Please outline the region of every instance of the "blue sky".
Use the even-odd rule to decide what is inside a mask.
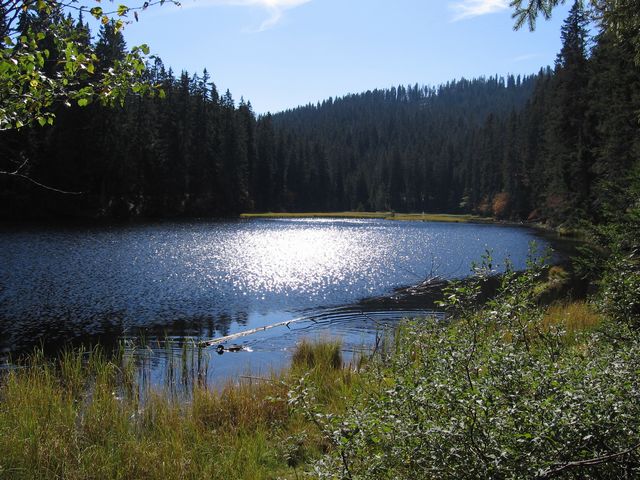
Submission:
[[[127,25],[125,35],[129,45],[148,43],[154,53],[176,72],[186,69],[191,73],[207,68],[220,91],[229,88],[237,101],[242,96],[251,102],[257,113],[274,112],[331,97],[402,84],[436,85],[457,78],[537,72],[541,66],[551,65],[560,47],[560,27],[569,6],[559,7],[550,22],[541,21],[533,34],[526,29],[514,32],[507,0],[184,0],[181,8],[167,4],[144,11],[138,23]]]

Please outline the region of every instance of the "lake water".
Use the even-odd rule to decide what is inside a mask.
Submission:
[[[3,228],[0,232],[0,352],[25,352],[38,345],[56,349],[70,341],[99,342],[107,346],[143,338],[155,366],[160,369],[168,356],[185,342],[208,339],[303,316],[307,320],[238,339],[243,351],[216,356],[214,348],[209,349],[209,375],[216,378],[233,376],[243,372],[267,371],[282,365],[294,345],[303,337],[342,336],[346,352],[370,343],[375,332],[403,317],[418,317],[431,313],[417,302],[361,302],[370,297],[388,297],[400,287],[414,285],[432,276],[449,279],[468,276],[471,262],[478,260],[489,247],[497,261],[509,257],[517,268],[523,268],[531,240],[546,244],[527,229],[493,225],[405,222],[365,219],[255,219],[234,221],[162,223],[104,227],[49,228],[37,227]]]

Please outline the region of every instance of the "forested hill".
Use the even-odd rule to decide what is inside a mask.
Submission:
[[[542,71],[538,76],[478,79],[454,81],[436,88],[412,86],[370,91],[291,110],[275,115],[272,120],[278,129],[290,133],[302,150],[316,148],[319,152],[317,160],[308,167],[307,176],[313,185],[313,176],[331,178],[324,194],[327,198],[311,198],[291,207],[305,209],[331,208],[348,209],[448,212],[467,210],[476,199],[469,200],[475,186],[499,191],[503,166],[501,160],[490,155],[514,139],[503,136],[531,97],[537,83],[551,75],[551,71]],[[487,154],[477,156],[478,151]]]
[[[206,70],[198,76],[183,72],[177,76],[158,59],[144,74],[147,81],[161,86],[167,98],[131,96],[122,108],[109,109],[98,105],[59,107],[55,125],[0,132],[0,170],[18,170],[25,178],[0,176],[0,217],[120,217],[229,216],[248,211],[300,211],[391,210],[411,212],[471,212],[513,219],[546,220],[554,224],[606,219],[632,205],[640,188],[640,62],[634,41],[605,26],[591,39],[582,2],[576,1],[562,29],[562,48],[553,67],[524,78],[496,77],[454,81],[436,88],[411,86],[369,91],[272,115],[256,116],[248,101],[235,102],[229,91],[221,95]],[[95,42],[102,69],[125,54],[125,40],[110,24],[103,25]],[[92,42],[88,27],[79,20],[78,37]],[[79,193],[75,195],[56,192],[43,186]],[[27,18],[23,22],[56,20]],[[50,51],[52,60],[63,53]]]
[[[454,82],[435,89],[411,87],[369,92],[282,113],[274,116],[274,125],[292,135],[299,151],[317,150],[317,158],[306,166],[306,177],[330,178],[327,189],[314,189],[315,198],[283,205],[286,209],[357,208],[371,210],[471,212],[503,218],[547,221],[552,224],[574,224],[583,220],[608,221],[632,207],[640,191],[640,57],[632,36],[628,38],[603,23],[594,38],[589,35],[589,22],[582,3],[576,0],[561,30],[562,46],[553,68],[523,80],[494,78]]]
[[[379,128],[383,121],[379,116],[383,116],[386,122],[391,122],[391,128],[403,127],[414,128],[413,121],[429,117],[433,120],[439,118],[445,122],[453,118],[462,120],[466,125],[479,124],[491,113],[505,113],[522,107],[531,96],[538,76],[533,75],[522,78],[513,76],[455,80],[436,87],[414,85],[393,87],[388,89],[377,89],[363,93],[353,94],[284,111],[273,116],[275,125],[284,125],[293,133],[306,135],[320,127],[342,132],[345,126],[356,128],[371,127]],[[422,118],[414,118],[417,114]],[[395,125],[396,121],[403,125]]]

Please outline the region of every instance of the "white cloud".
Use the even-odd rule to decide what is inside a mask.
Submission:
[[[263,9],[267,11],[268,16],[256,30],[259,32],[270,29],[278,23],[282,18],[285,11],[302,5],[310,2],[312,0],[196,0],[182,5],[187,8],[192,8],[214,6],[226,6],[249,7],[254,7]]]
[[[470,18],[502,11],[509,8],[509,0],[463,0],[450,4],[450,7],[455,13],[453,20],[454,21]]]

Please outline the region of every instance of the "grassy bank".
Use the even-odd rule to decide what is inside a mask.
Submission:
[[[352,369],[343,367],[339,343],[329,341],[315,344],[304,342],[298,346],[289,369],[278,375],[228,384],[219,391],[196,386],[191,401],[181,402],[164,390],[144,392],[144,402],[137,385],[134,365],[124,356],[108,359],[98,351],[67,353],[55,362],[47,361],[39,353],[28,359],[22,366],[3,376],[0,388],[0,479],[117,479],[160,479],[213,478],[246,479],[295,478],[306,460],[319,457],[327,448],[326,440],[309,420],[289,407],[288,385],[297,383],[302,377],[319,392],[316,406],[335,412],[343,412],[355,379]]]
[[[506,273],[497,294],[480,308],[476,301],[490,270],[490,259],[478,267],[475,280],[452,285],[445,291],[443,303],[455,320],[447,324],[427,320],[408,324],[397,333],[393,353],[374,359],[360,377],[361,390],[346,413],[324,426],[327,432],[339,430],[333,451],[314,466],[323,478],[429,478],[466,479],[489,478],[637,478],[640,473],[640,339],[637,320],[628,308],[620,312],[619,301],[631,285],[637,290],[639,277],[635,274],[627,284],[603,284],[602,291],[589,302],[561,302],[545,308],[540,305],[540,285],[554,282],[547,270],[533,262],[524,274]]]
[[[485,217],[470,215],[410,213],[376,212],[322,212],[300,213],[270,213],[249,213],[241,214],[241,218],[358,218],[365,219],[369,218],[390,220],[407,221],[423,221],[436,222],[467,223],[471,222],[478,223],[489,223],[493,220]]]

